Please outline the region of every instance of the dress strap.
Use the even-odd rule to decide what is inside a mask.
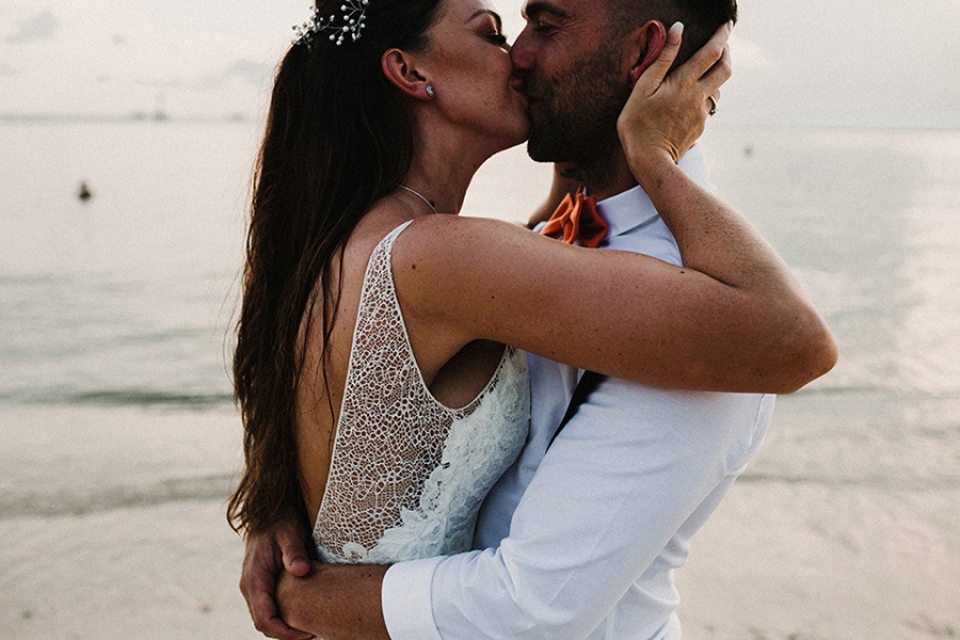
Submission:
[[[397,227],[385,236],[378,244],[371,256],[371,263],[373,260],[373,256],[377,254],[380,251],[385,251],[390,254],[397,238],[414,220],[408,220]],[[369,271],[369,262],[368,264],[368,273]]]
[[[351,350],[343,398],[345,402],[349,394],[363,391],[352,384],[358,377],[362,377],[362,370],[376,365],[382,354],[375,354],[374,362],[371,362],[371,349],[383,349],[385,344],[393,344],[389,348],[393,359],[401,358],[416,366],[412,348],[408,348],[405,354],[395,353],[396,346],[409,344],[394,284],[392,270],[392,250],[397,238],[411,224],[412,219],[398,226],[384,237],[376,246],[370,256],[364,278],[351,345]],[[385,339],[379,346],[370,339],[379,334]]]

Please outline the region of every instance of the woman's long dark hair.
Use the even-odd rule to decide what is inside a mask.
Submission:
[[[310,47],[301,42],[290,49],[277,71],[266,129],[256,168],[234,368],[235,398],[241,409],[244,428],[245,471],[228,504],[228,520],[237,531],[261,532],[282,517],[304,516],[295,431],[297,387],[303,363],[302,327],[309,324],[316,290],[323,296],[320,320],[324,338],[321,366],[325,366],[326,347],[339,297],[329,267],[370,205],[397,188],[410,166],[414,145],[412,125],[399,93],[381,71],[381,55],[392,46],[413,51],[428,47],[427,30],[438,15],[441,0],[369,0],[361,39],[337,45],[319,34]],[[339,15],[341,0],[318,0],[319,15]]]

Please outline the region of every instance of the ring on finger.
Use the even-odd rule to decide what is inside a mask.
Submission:
[[[718,101],[712,95],[708,95],[707,97],[711,104],[711,108],[708,115],[712,116],[718,112]]]

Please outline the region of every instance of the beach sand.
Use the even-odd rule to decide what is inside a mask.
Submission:
[[[192,501],[71,516],[21,518],[0,523],[0,537],[7,542],[0,553],[0,562],[3,566],[0,637],[12,639],[80,639],[257,638],[237,587],[242,551],[240,540],[226,526],[219,501]]]
[[[240,538],[227,527],[223,505],[239,460],[239,425],[232,411],[184,412],[148,411],[130,408],[63,407],[27,408],[2,411],[0,421],[9,435],[16,424],[16,438],[7,437],[0,446],[0,568],[0,639],[237,638],[257,638],[237,587],[243,550]]]
[[[224,496],[239,459],[236,417],[227,412],[170,413],[125,409],[41,409],[4,411],[3,420],[16,419],[23,426],[20,451],[8,441],[0,450],[2,467],[45,441],[50,462],[37,470],[37,477],[55,478],[29,506],[10,505],[10,473],[1,473],[7,489],[6,517],[0,519],[0,639],[257,638],[237,588],[243,544],[224,522]],[[684,601],[680,611],[687,639],[894,640],[960,637],[960,537],[955,519],[960,491],[929,492],[874,490],[870,488],[749,481],[739,483],[694,543],[692,561],[677,575]],[[102,470],[96,495],[114,497],[94,499],[85,487],[69,480],[73,472],[93,473]],[[87,443],[82,457],[70,458],[83,441]],[[162,468],[165,480],[153,481],[153,470]],[[116,428],[136,419],[137,429]],[[51,423],[63,426],[51,439]]]
[[[960,494],[956,489],[918,494],[873,489],[742,482],[734,487],[715,515],[694,540],[690,562],[676,576],[683,600],[680,612],[687,640],[899,640],[960,637],[960,525],[956,524]]]
[[[822,495],[815,491],[784,491],[779,512],[758,514],[757,504],[766,501],[761,491],[746,485],[737,489],[697,541],[692,563],[678,575],[684,601],[681,614],[687,639],[824,640],[942,638],[960,637],[958,613],[960,562],[956,541],[928,541],[911,552],[886,549],[884,528],[896,525],[894,508],[862,528],[816,532],[819,518],[835,527],[834,515],[812,513],[807,508],[833,498],[833,509],[844,512],[852,500],[858,509],[871,502],[881,511],[885,496]],[[256,638],[237,588],[242,549],[239,539],[225,527],[220,501],[191,501],[73,516],[21,518],[0,523],[3,598],[0,602],[0,637],[9,639]]]

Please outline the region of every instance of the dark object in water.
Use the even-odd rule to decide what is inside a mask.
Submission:
[[[90,200],[94,196],[85,182],[82,182],[78,193],[78,197],[81,201],[85,202]]]

